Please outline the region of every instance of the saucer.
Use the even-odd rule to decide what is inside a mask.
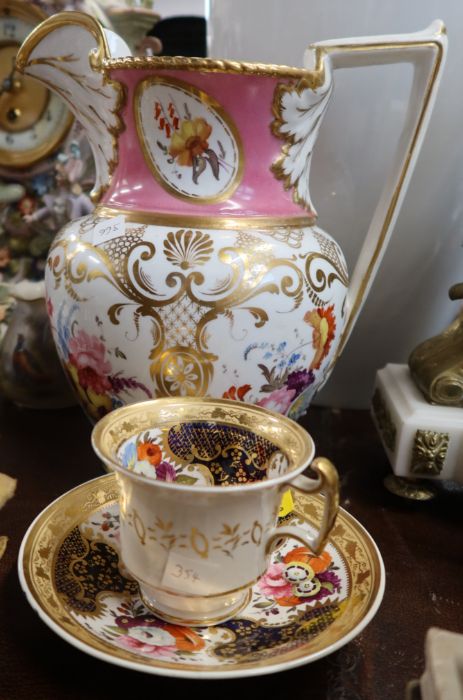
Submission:
[[[31,605],[48,626],[68,642],[85,652],[105,661],[136,670],[162,675],[191,678],[219,678],[242,677],[276,672],[312,662],[335,651],[358,635],[373,618],[383,598],[385,577],[383,562],[374,541],[362,526],[342,508],[324,552],[318,558],[294,540],[287,539],[273,555],[267,572],[253,587],[249,602],[235,617],[220,625],[193,629],[162,621],[143,605],[136,582],[125,571],[118,554],[119,519],[118,492],[115,474],[109,474],[85,483],[60,497],[43,511],[31,525],[22,542],[18,566],[21,585]],[[305,496],[293,492],[294,510],[285,520],[303,526],[312,535],[323,511],[323,496]],[[310,586],[296,588],[284,576],[286,569],[300,564],[316,574]]]

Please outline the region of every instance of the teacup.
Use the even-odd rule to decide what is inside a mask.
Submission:
[[[139,585],[142,598],[148,607],[167,621],[192,626],[220,623],[237,614],[248,602],[253,584],[265,573],[271,552],[286,537],[294,538],[315,553],[320,553],[334,523],[338,506],[338,477],[334,466],[324,458],[314,459],[314,443],[309,434],[294,421],[257,406],[229,400],[185,398],[164,398],[121,407],[99,421],[92,433],[93,448],[109,469],[116,471],[120,488],[120,545],[123,564]],[[306,494],[324,490],[324,512],[318,532],[313,537],[296,525],[278,525],[279,506],[283,495],[290,487]],[[310,465],[318,478],[308,478],[300,473]]]

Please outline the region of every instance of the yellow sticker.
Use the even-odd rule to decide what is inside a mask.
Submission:
[[[280,506],[279,515],[280,518],[284,517],[291,513],[294,509],[294,505],[292,495],[290,490],[288,489],[283,495]]]

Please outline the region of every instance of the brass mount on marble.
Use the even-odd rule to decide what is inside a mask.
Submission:
[[[441,333],[425,341],[416,347],[410,355],[408,362],[412,378],[428,402],[434,404],[458,407],[463,407],[463,309],[454,321]],[[450,300],[463,299],[463,283],[459,283],[452,286],[449,291]]]

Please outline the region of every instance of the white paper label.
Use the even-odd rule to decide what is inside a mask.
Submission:
[[[207,561],[201,561],[198,567],[198,557],[181,553],[177,550],[171,550],[167,559],[161,583],[164,587],[176,590],[181,590],[186,594],[205,595],[209,595],[217,592],[214,585],[209,583],[205,584],[204,578],[214,580],[221,568],[220,564]]]
[[[105,243],[113,239],[125,235],[125,215],[120,215],[111,219],[105,219],[97,223],[93,230],[92,239],[93,244],[97,245]]]

